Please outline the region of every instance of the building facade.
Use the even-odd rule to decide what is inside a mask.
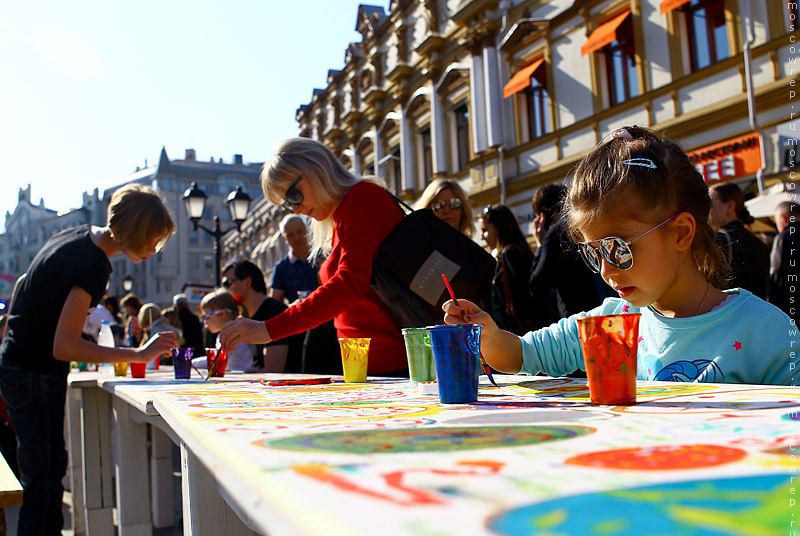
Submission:
[[[311,100],[296,111],[300,135],[320,140],[331,148],[355,173],[382,176],[388,188],[404,199],[415,200],[434,177],[458,179],[478,211],[487,203],[505,203],[515,212],[525,232],[533,216],[530,201],[535,190],[544,184],[565,180],[582,155],[620,126],[634,124],[653,127],[682,144],[707,181],[734,180],[751,196],[775,182],[788,182],[793,189],[797,123],[790,107],[795,97],[797,3],[783,0],[552,0],[391,0],[388,12],[381,6],[361,5],[356,13],[356,28],[363,38],[345,49],[344,68],[328,71],[326,87],[313,90]],[[272,258],[262,237],[274,237],[278,218],[264,219],[268,229],[250,232],[251,246],[266,261]]]

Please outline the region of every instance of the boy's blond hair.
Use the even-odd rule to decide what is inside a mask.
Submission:
[[[160,250],[175,230],[175,226],[168,210],[159,196],[149,187],[138,184],[129,184],[117,190],[113,193],[107,212],[108,224],[119,244],[135,252],[143,252],[154,238],[159,239],[156,249]]]

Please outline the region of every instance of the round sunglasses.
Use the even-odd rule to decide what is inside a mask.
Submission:
[[[431,204],[431,208],[436,212],[441,212],[448,204],[451,210],[456,210],[462,208],[462,203],[460,199],[456,198],[453,198],[448,201],[436,201]]]
[[[289,212],[293,212],[292,207],[300,205],[304,202],[304,197],[301,191],[297,187],[297,185],[303,177],[299,176],[288,188],[284,197],[284,201],[281,205],[282,208]]]
[[[590,269],[595,273],[599,273],[601,268],[601,263],[603,259],[615,268],[622,270],[627,270],[633,267],[633,255],[629,245],[632,243],[676,218],[678,214],[674,215],[654,227],[630,240],[626,241],[619,237],[613,236],[586,242],[578,242],[580,254]],[[596,248],[590,245],[598,242],[598,247]]]

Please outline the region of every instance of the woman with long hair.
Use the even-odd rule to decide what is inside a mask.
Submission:
[[[436,216],[461,232],[471,238],[473,234],[473,211],[467,195],[456,181],[444,179],[434,179],[427,187],[414,205],[414,209],[431,208]]]
[[[368,372],[372,375],[407,375],[407,363],[403,339],[396,321],[380,298],[369,286],[373,260],[379,245],[403,218],[403,213],[376,177],[354,177],[325,145],[312,139],[292,138],[279,145],[272,159],[264,165],[261,176],[264,193],[268,200],[296,214],[303,214],[312,219],[309,258],[314,258],[319,254],[328,255],[319,270],[321,284],[306,298],[264,322],[241,318],[227,324],[222,330],[221,339],[224,348],[230,349],[243,342],[263,344],[305,331],[333,318],[339,338],[370,337]]]
[[[532,305],[528,289],[528,281],[533,254],[525,238],[513,213],[504,205],[486,206],[481,216],[482,236],[488,247],[496,251],[497,265],[492,283],[491,302],[492,315],[502,327],[514,333],[521,335],[529,331]]]

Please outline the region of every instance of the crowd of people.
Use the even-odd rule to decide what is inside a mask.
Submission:
[[[480,229],[480,239],[496,258],[488,304],[465,296],[443,304],[443,323],[483,323],[482,353],[493,368],[506,373],[565,375],[584,369],[575,319],[587,315],[641,313],[638,379],[791,385],[789,329],[798,319],[795,299],[798,204],[781,203],[775,213],[776,236],[771,250],[746,227],[753,222],[740,188],[731,182],[708,187],[679,146],[650,129],[628,126],[617,130],[579,162],[570,185],[552,184],[538,188],[533,198],[532,247],[509,206],[487,205],[476,218],[467,195],[455,180],[437,179],[430,183],[413,208],[427,209],[468,238]],[[206,366],[206,347],[229,351],[228,369],[250,372],[342,373],[337,337],[371,337],[367,372],[373,376],[407,377],[407,358],[399,324],[369,282],[378,247],[405,215],[379,178],[354,176],[325,145],[310,139],[296,138],[283,142],[261,172],[265,198],[289,212],[279,226],[290,253],[274,267],[269,288],[260,268],[248,260],[236,260],[222,270],[222,286],[206,295],[199,304],[200,319],[192,310],[187,295],[177,294],[167,308],[129,294],[120,299],[104,294],[111,271],[109,258],[120,253],[136,264],[155,254],[174,231],[173,221],[159,196],[144,186],[124,186],[112,196],[105,227],[87,225],[61,232],[46,243],[16,284],[0,350],[0,393],[7,406],[6,418],[16,432],[18,468],[25,495],[19,523],[21,535],[54,532],[61,527],[61,481],[67,467],[63,431],[66,379],[71,361],[95,363],[136,362],[168,364],[173,347],[192,348],[196,366]],[[112,325],[117,347],[107,349],[96,344],[103,323]]]

